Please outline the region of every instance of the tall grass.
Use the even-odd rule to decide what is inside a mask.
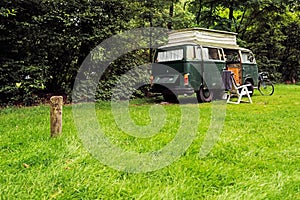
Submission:
[[[73,121],[72,106],[65,106],[63,112],[63,133],[61,137],[55,138],[50,138],[49,122],[49,107],[46,105],[28,108],[8,108],[0,110],[0,199],[300,199],[300,99],[300,86],[276,85],[274,96],[260,96],[257,91],[253,97],[253,104],[227,105],[225,123],[219,139],[210,153],[204,158],[199,159],[199,151],[211,119],[211,104],[186,105],[200,110],[200,122],[194,142],[181,157],[169,166],[157,171],[137,174],[118,171],[104,165],[91,155],[84,147],[77,134],[77,130]],[[180,125],[180,105],[164,105],[167,114],[166,123],[159,133],[149,139],[135,138],[124,133],[116,124],[108,102],[101,102],[96,106],[98,119],[112,142],[124,149],[140,152],[154,151],[161,148],[171,141]],[[156,103],[136,100],[130,103],[130,115],[136,123],[143,125],[150,124],[149,109]]]

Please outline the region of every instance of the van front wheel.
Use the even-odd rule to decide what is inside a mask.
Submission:
[[[201,86],[199,91],[197,91],[197,99],[199,103],[206,102],[211,102],[213,98],[213,95],[212,91],[211,91],[206,87],[205,86]]]

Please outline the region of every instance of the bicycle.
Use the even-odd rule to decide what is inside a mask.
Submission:
[[[274,92],[274,86],[272,82],[270,81],[268,72],[260,72],[258,77],[259,81],[258,84],[258,88],[259,92],[263,95],[267,95],[271,96]]]

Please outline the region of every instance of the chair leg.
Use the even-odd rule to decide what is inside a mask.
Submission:
[[[243,87],[242,91],[241,92],[241,96],[243,96],[243,94],[246,94],[247,98],[248,96],[249,101],[248,102],[252,104],[252,102],[253,104],[252,99],[249,92],[247,87]]]
[[[238,104],[241,102],[243,95],[241,94],[243,93],[239,94],[238,99]]]
[[[252,99],[249,92],[247,88],[246,89],[247,95],[250,103],[252,104],[252,102],[253,104]]]
[[[227,101],[227,103],[235,104],[239,104],[239,101],[235,102],[236,101],[231,101],[231,97],[234,95],[230,94],[229,95]]]
[[[229,92],[229,95],[228,95],[226,103],[229,103],[230,102],[231,94]]]
[[[252,104],[253,103],[249,92],[247,88],[248,87],[242,87],[240,92],[237,95],[236,93],[238,100],[236,101],[231,101],[231,97],[233,96],[230,92],[227,100],[227,103],[237,104],[241,104],[240,103],[242,100],[243,96],[248,96],[246,97],[250,100],[248,101],[244,101],[247,102],[248,102]]]

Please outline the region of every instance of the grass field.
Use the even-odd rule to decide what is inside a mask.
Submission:
[[[63,133],[61,137],[55,138],[50,138],[49,117],[49,107],[45,105],[28,108],[6,108],[0,110],[0,199],[250,199],[300,199],[300,86],[292,85],[276,85],[274,96],[261,96],[257,91],[252,98],[254,104],[227,105],[225,123],[219,139],[210,153],[205,158],[199,158],[199,151],[210,123],[212,104],[187,104],[183,106],[200,110],[200,121],[194,141],[183,155],[169,166],[152,172],[142,173],[130,173],[122,171],[117,171],[101,163],[86,150],[78,136],[72,113],[72,106],[65,106],[63,110]],[[159,133],[148,139],[130,136],[124,133],[116,124],[111,112],[110,103],[102,102],[96,105],[96,112],[98,120],[103,127],[106,135],[112,143],[124,149],[142,153],[157,150],[163,147],[173,139],[180,126],[181,114],[180,105],[163,105],[166,117],[165,123]],[[149,110],[156,103],[134,100],[129,107],[131,116],[137,124],[146,125],[150,123]]]

